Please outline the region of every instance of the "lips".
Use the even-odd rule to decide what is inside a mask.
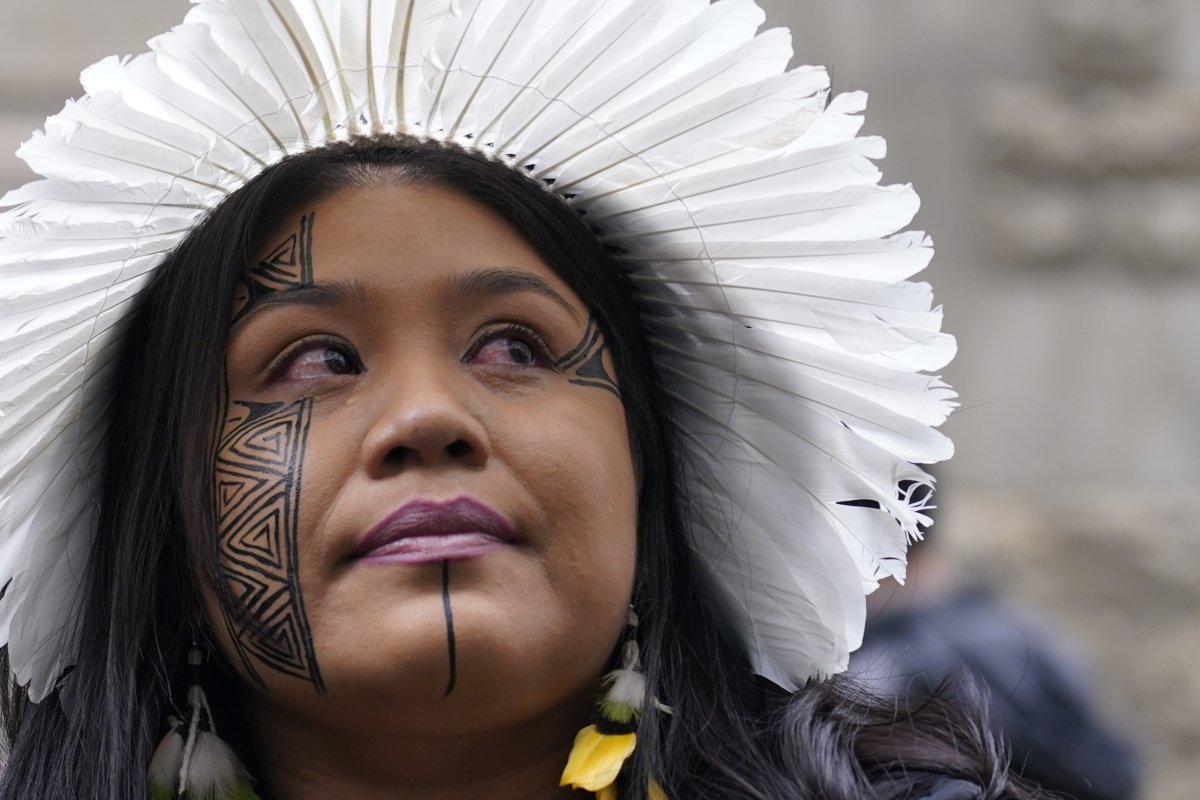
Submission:
[[[413,500],[389,514],[364,534],[357,544],[353,557],[364,562],[391,564],[424,564],[480,557],[511,544],[516,536],[512,526],[498,511],[471,498],[462,497],[448,501]]]

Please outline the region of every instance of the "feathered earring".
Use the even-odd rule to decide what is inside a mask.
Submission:
[[[174,800],[181,797],[190,800],[259,800],[251,787],[252,780],[232,749],[218,736],[210,707],[198,677],[204,654],[194,643],[188,654],[188,664],[192,671],[192,681],[188,691],[188,720],[186,725],[176,717],[169,718],[170,729],[154,752],[147,773],[148,800]]]
[[[636,730],[645,698],[646,680],[641,670],[639,649],[635,636],[638,619],[631,607],[627,623],[627,639],[623,647],[621,666],[606,675],[602,682],[605,689],[597,704],[594,722],[578,732],[559,785],[594,792],[598,800],[619,800],[615,782],[622,768],[636,747]],[[648,791],[652,800],[667,800],[662,788],[651,779]],[[668,707],[657,705],[660,709],[669,713]]]

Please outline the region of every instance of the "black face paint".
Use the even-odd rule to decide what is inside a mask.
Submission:
[[[306,399],[292,404],[231,402],[215,456],[214,483],[216,498],[220,580],[225,581],[242,613],[223,608],[224,617],[245,671],[262,686],[257,664],[312,683],[319,692],[324,688],[313,647],[312,636],[304,608],[298,569],[298,525],[305,447],[311,421],[312,399]]]
[[[279,291],[313,286],[312,257],[312,242],[315,211],[301,216],[299,229],[277,246],[242,277],[234,303],[233,322],[237,322],[264,298]]]
[[[619,398],[620,394],[615,381],[606,371],[603,361],[603,357],[606,347],[600,331],[594,320],[590,319],[582,339],[574,348],[555,363],[557,367],[570,375],[569,380],[572,384],[605,390],[610,392]]]
[[[258,685],[265,685],[258,671],[263,666],[312,683],[319,692],[324,690],[301,593],[298,562],[299,514],[303,466],[314,401],[308,398],[290,404],[231,401],[225,387],[216,430],[213,489],[216,514],[219,576],[239,607],[222,607],[223,617],[245,671]],[[234,305],[235,322],[271,293],[312,286],[312,243],[315,212],[300,218],[299,228],[243,276]]]
[[[456,685],[456,645],[451,604],[449,590],[449,559],[443,561],[442,569],[443,575],[443,606],[446,623],[449,665],[449,679],[443,696],[448,696],[454,689]]]

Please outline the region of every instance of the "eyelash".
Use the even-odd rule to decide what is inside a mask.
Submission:
[[[306,337],[297,341],[273,360],[267,369],[268,382],[274,383],[284,379],[284,375],[300,355],[319,347],[340,352],[354,369],[361,373],[366,371],[358,352],[351,344],[337,337],[326,335]]]
[[[536,366],[552,367],[556,360],[546,339],[534,330],[518,323],[510,323],[500,328],[489,330],[479,336],[476,340],[468,349],[462,360],[466,362],[472,359],[488,344],[497,339],[506,337],[519,340],[530,346],[534,356],[539,362]]]
[[[268,382],[274,383],[283,379],[285,374],[299,356],[310,350],[322,347],[339,351],[358,372],[366,372],[365,367],[356,349],[346,341],[334,336],[323,335],[307,337],[296,342],[273,360],[267,368]],[[555,359],[547,340],[535,331],[519,323],[510,323],[501,328],[488,331],[477,338],[468,349],[462,360],[468,362],[473,358],[490,342],[505,337],[520,340],[529,346],[538,362],[537,366],[550,367],[554,365]]]

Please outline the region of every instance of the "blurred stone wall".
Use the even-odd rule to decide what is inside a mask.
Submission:
[[[888,136],[891,154],[883,166],[889,182],[915,182],[925,203],[917,225],[934,233],[940,251],[927,276],[946,305],[946,327],[959,336],[960,356],[946,373],[962,394],[963,407],[946,427],[959,446],[957,459],[943,470],[941,537],[972,567],[984,569],[1010,589],[1014,601],[1045,610],[1088,654],[1110,715],[1128,733],[1141,739],[1149,760],[1147,799],[1191,800],[1200,785],[1200,547],[1195,528],[1200,502],[1200,164],[1200,2],[1179,0],[763,0],[771,24],[793,28],[798,63],[827,63],[837,90],[868,89],[872,96],[866,131]],[[77,89],[78,70],[106,54],[141,52],[145,39],[181,19],[187,0],[0,0],[0,153],[8,153]],[[30,177],[20,162],[0,154],[0,188],[17,185]]]
[[[1178,800],[1197,797],[1200,777],[1200,540],[1200,256],[1200,5],[1186,0],[906,0],[887,4],[869,0],[765,1],[771,18],[794,29],[798,62],[828,63],[836,89],[868,89],[872,96],[866,130],[888,136],[890,153],[883,170],[890,180],[915,183],[925,203],[916,224],[933,232],[939,253],[927,275],[946,307],[945,326],[959,337],[960,355],[946,374],[962,395],[962,408],[946,427],[959,451],[943,471],[939,536],[969,567],[1005,587],[1013,602],[1058,626],[1090,662],[1100,698],[1116,728],[1141,743],[1147,761],[1145,799]]]

